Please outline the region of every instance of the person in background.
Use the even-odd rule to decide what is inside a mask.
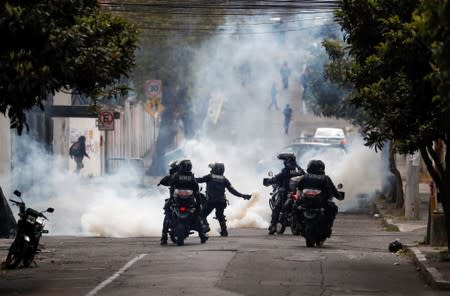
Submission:
[[[292,116],[292,109],[289,104],[286,104],[286,105],[283,111],[284,119],[284,124],[285,134],[288,134],[288,131]]]
[[[74,159],[76,163],[76,169],[75,171],[78,175],[80,171],[84,166],[83,163],[83,158],[86,157],[90,160],[90,158],[86,151],[86,137],[84,136],[80,136],[77,141],[73,143],[69,150],[69,153],[70,157]]]
[[[278,111],[279,109],[277,101],[277,95],[278,91],[275,82],[272,84],[271,91],[271,102],[268,108],[270,111],[273,105],[275,109],[276,110]]]
[[[288,89],[288,85],[289,77],[291,73],[291,69],[289,67],[287,62],[285,61],[282,65],[280,69],[280,73],[284,89]]]

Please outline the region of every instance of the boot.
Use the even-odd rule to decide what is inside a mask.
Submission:
[[[208,239],[209,238],[207,234],[205,233],[199,235],[200,237],[201,243],[204,244]]]
[[[167,233],[163,233],[160,241],[160,245],[167,245],[167,242],[168,238]]]
[[[226,223],[225,217],[224,219],[219,220],[219,222],[221,229],[220,235],[223,237],[227,237],[228,235]]]
[[[272,224],[270,225],[268,231],[269,229],[269,235],[271,235],[275,234],[276,230],[276,225],[274,224]]]

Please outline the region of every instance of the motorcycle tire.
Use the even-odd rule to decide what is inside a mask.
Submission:
[[[313,225],[307,224],[305,228],[305,236],[306,246],[309,247],[314,247],[316,241],[314,235],[314,229]]]
[[[178,246],[182,246],[184,245],[185,233],[185,226],[182,224],[180,223],[176,225],[175,231],[176,241]]]
[[[31,246],[27,246],[27,243],[24,248],[25,252],[24,253],[22,261],[24,267],[29,267],[34,260],[35,255],[33,254],[35,253],[32,247]]]
[[[298,222],[294,219],[294,220],[290,228],[291,228],[291,232],[293,236],[294,235],[299,236],[301,233],[300,226]]]
[[[177,242],[177,241],[174,231],[170,231],[169,233],[170,239],[172,242],[172,243],[176,244]]]
[[[273,211],[274,209],[275,208],[273,199],[271,199],[273,198],[269,199],[269,205],[271,210]]]
[[[21,263],[22,259],[22,251],[18,249],[17,245],[18,245],[17,241],[15,240],[12,244],[8,253],[5,263],[5,265],[7,269],[14,269]]]
[[[279,222],[276,225],[276,232],[279,234],[283,234],[285,231],[286,227],[283,223]]]

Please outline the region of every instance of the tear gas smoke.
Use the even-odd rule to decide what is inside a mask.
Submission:
[[[243,193],[253,193],[251,201],[245,201],[228,193],[229,206],[225,211],[229,227],[253,227],[266,228],[270,222],[269,194],[272,188],[262,186],[262,180],[267,174],[267,169],[257,166],[261,159],[275,159],[277,153],[291,138],[284,134],[282,124],[283,116],[281,112],[268,112],[271,84],[276,83],[279,89],[278,100],[281,109],[287,102],[297,108],[295,98],[300,96],[300,86],[298,79],[306,65],[317,49],[313,44],[320,44],[322,37],[318,32],[323,29],[322,25],[332,19],[332,15],[320,15],[316,21],[302,21],[298,15],[293,23],[300,29],[284,34],[285,42],[273,34],[255,34],[263,29],[253,26],[254,34],[242,35],[218,35],[202,45],[198,50],[192,68],[193,89],[191,94],[195,112],[209,105],[209,112],[204,119],[205,124],[196,139],[184,142],[181,150],[184,157],[192,160],[195,176],[202,176],[209,173],[208,164],[216,161],[225,163],[225,175],[237,190]],[[48,223],[51,234],[78,235],[94,235],[120,237],[160,235],[162,226],[164,199],[168,197],[168,189],[149,185],[141,186],[135,182],[143,177],[130,170],[119,172],[115,175],[98,178],[86,178],[67,171],[68,156],[48,155],[29,138],[23,136],[16,141],[23,143],[17,154],[26,153],[25,161],[15,161],[12,180],[17,180],[16,186],[20,191],[22,182],[30,189],[22,195],[27,205],[37,209],[44,209],[50,206],[56,208]],[[380,156],[362,145],[360,139],[355,139],[349,148],[349,153],[340,160],[321,158],[327,166],[326,170],[336,183],[343,183],[347,199],[351,200],[357,192],[372,192],[379,187],[381,177]],[[279,68],[285,60],[292,69],[289,90],[283,90],[281,86]],[[211,224],[212,234],[217,234],[218,225],[213,212],[208,220]],[[300,159],[299,164],[304,167],[308,162]],[[294,108],[294,116],[303,116]]]

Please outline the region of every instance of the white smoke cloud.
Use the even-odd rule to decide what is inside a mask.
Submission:
[[[225,175],[237,190],[243,193],[253,193],[251,201],[245,201],[228,193],[229,206],[225,211],[229,227],[253,227],[266,228],[270,222],[269,194],[272,188],[262,186],[262,179],[267,176],[267,172],[258,168],[258,161],[264,159],[275,159],[277,152],[291,140],[294,135],[288,137],[283,133],[281,112],[267,112],[270,99],[270,87],[274,81],[280,90],[278,100],[281,108],[287,103],[295,103],[299,87],[298,79],[308,61],[312,58],[321,40],[317,35],[323,24],[331,19],[333,15],[317,15],[316,19],[300,20],[303,16],[298,16],[288,21],[289,27],[298,30],[286,33],[286,42],[281,44],[279,36],[263,33],[271,30],[271,26],[249,26],[247,35],[234,36],[226,34],[218,34],[199,48],[192,69],[194,108],[199,109],[213,97],[223,105],[216,118],[205,118],[204,128],[197,139],[186,141],[182,147],[183,157],[192,159],[195,176],[202,176],[209,173],[208,163],[223,162],[226,168]],[[134,171],[123,171],[114,176],[106,176],[99,178],[89,178],[77,175],[67,170],[67,157],[47,154],[30,139],[22,136],[24,152],[28,161],[14,165],[13,180],[19,180],[16,187],[20,189],[22,183],[30,187],[23,197],[29,206],[38,209],[54,207],[56,212],[48,215],[50,234],[109,236],[116,237],[159,236],[162,228],[164,199],[168,197],[168,189],[148,184],[141,186],[135,182],[143,177]],[[380,156],[362,145],[361,140],[357,139],[351,144],[348,154],[340,161],[323,158],[327,166],[327,173],[338,183],[343,183],[348,202],[359,192],[371,193],[379,187],[380,173]],[[289,92],[281,90],[279,67],[286,60],[292,69]],[[242,64],[250,65],[249,79],[243,86]],[[213,235],[217,234],[218,225],[213,212],[209,218]],[[305,166],[308,160],[301,160],[300,165]]]

